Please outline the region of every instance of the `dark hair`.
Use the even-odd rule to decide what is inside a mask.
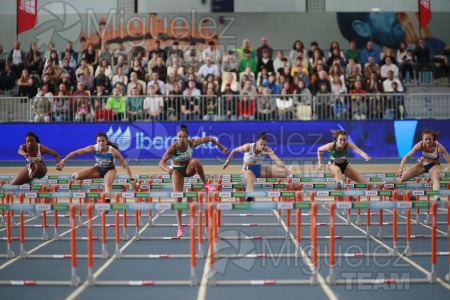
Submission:
[[[439,135],[439,133],[431,130],[427,128],[427,129],[424,130],[421,134],[422,138],[423,136],[423,135],[427,134],[431,134],[433,136],[433,140],[436,140]]]
[[[293,48],[291,49],[296,50],[297,50],[296,48],[296,44],[299,43],[301,44],[301,48],[304,49],[304,45],[302,41],[300,40],[295,40],[293,44]]]
[[[187,135],[188,133],[187,126],[183,124],[179,127],[181,128],[177,131],[182,131],[186,132]]]
[[[257,139],[257,141],[262,140],[267,141],[267,137],[266,132],[262,131]]]
[[[29,137],[33,137],[36,141],[38,143],[40,143],[39,137],[33,132],[28,132],[25,137],[25,138]]]
[[[95,139],[96,141],[98,137],[104,137],[107,141],[107,145],[110,146],[111,146],[117,150],[119,149],[118,144],[114,143],[110,141],[109,140],[106,134],[107,133],[101,132],[96,135]]]
[[[342,130],[330,130],[330,131],[332,134],[334,140],[338,140],[337,139],[339,135],[343,135],[348,136],[348,133],[346,131]]]

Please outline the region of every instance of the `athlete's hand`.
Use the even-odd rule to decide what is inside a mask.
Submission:
[[[318,171],[322,171],[323,169],[323,163],[318,163]]]
[[[229,163],[228,159],[223,165],[222,168],[225,169],[228,167]]]
[[[367,162],[371,160],[371,158],[372,157],[368,156],[366,157],[365,158],[366,163]]]
[[[396,173],[396,177],[399,178],[403,177],[402,176],[403,171],[401,170],[400,170]]]
[[[136,187],[136,182],[132,177],[129,181],[129,182],[133,189]]]
[[[222,150],[223,154],[228,154],[228,148],[225,147],[224,146]]]

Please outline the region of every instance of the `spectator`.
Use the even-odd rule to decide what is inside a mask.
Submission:
[[[163,96],[165,93],[165,83],[161,80],[159,78],[159,73],[157,72],[153,72],[152,75],[152,80],[148,82],[147,87],[147,91],[148,91],[150,87],[154,86],[156,83],[159,87],[160,92]]]
[[[403,86],[399,80],[399,79],[394,78],[394,72],[391,70],[389,70],[387,74],[387,78],[383,81],[383,89],[385,93],[392,93],[393,91],[392,86],[392,82],[396,82],[397,83],[397,87],[399,92],[404,92],[404,90]]]
[[[384,93],[383,83],[379,80],[376,72],[371,72],[370,77],[366,81],[364,89],[368,93],[372,95],[365,100],[368,101],[369,109],[369,113],[368,111],[369,118],[374,119],[379,119],[383,117],[384,111],[383,97],[379,94]]]
[[[372,55],[368,57],[368,61],[364,66],[364,76],[365,78],[369,78],[371,73],[374,72],[377,74],[377,77],[380,77],[381,71],[380,72],[380,67],[376,62],[376,60],[374,56]]]
[[[153,44],[154,44],[154,48],[149,52],[148,58],[149,60],[152,56],[153,58],[153,53],[155,53],[159,56],[158,57],[162,58],[162,59],[164,63],[167,59],[167,56],[165,51],[162,48],[161,50],[161,45],[159,40],[155,40]]]
[[[98,54],[92,43],[89,43],[87,48],[82,52],[82,57],[86,59],[86,61],[89,66],[93,66],[92,67],[94,71],[97,67],[98,63]]]
[[[115,70],[116,65],[119,64],[119,58],[122,57],[122,64],[126,64],[128,61],[129,52],[124,46],[122,41],[119,41],[116,48],[113,52],[111,65],[113,66],[113,70]],[[115,72],[114,72],[115,74],[117,73]],[[127,74],[127,72],[124,73]]]
[[[389,58],[390,58],[391,62],[391,64],[397,65],[397,62],[396,57],[393,50],[390,48],[386,46],[383,47],[383,51],[380,55],[381,58],[380,63],[380,67],[382,67],[385,63],[386,65],[386,59]]]
[[[179,47],[179,43],[178,41],[174,41],[171,48],[167,47],[165,48],[167,57],[171,57],[173,53],[174,54],[182,61],[183,61],[184,57],[183,49],[182,51]],[[168,65],[167,63],[166,65]]]
[[[312,41],[310,45],[310,49],[307,53],[308,57],[311,58],[314,56],[314,53],[316,50],[319,51],[319,55],[321,58],[325,58],[323,50],[319,47],[319,45],[316,41]]]
[[[91,93],[94,89],[94,77],[93,77],[89,67],[87,65],[83,70],[83,74],[79,76],[78,81],[82,83],[83,83],[85,89],[89,90]],[[106,77],[105,75],[104,77]]]
[[[245,53],[248,52],[250,55],[250,59],[251,57],[254,61],[255,59],[255,50],[250,44],[250,40],[247,38],[246,37],[243,41],[242,45],[243,46],[237,49],[236,48],[236,52],[239,56],[240,61],[241,60],[245,57]]]
[[[16,83],[16,74],[11,69],[9,64],[6,64],[4,70],[1,71],[0,78],[0,90],[5,92],[5,95],[11,95],[11,91],[14,87]]]
[[[92,122],[93,118],[90,103],[87,98],[79,98],[77,104],[77,108],[75,117],[74,121],[77,122]]]
[[[206,92],[204,97],[202,98],[203,102],[201,106],[205,107],[202,113],[203,115],[203,120],[210,121],[216,121],[218,118],[218,106],[217,95],[213,89],[212,88],[208,88]]]
[[[336,63],[338,63],[341,68],[345,70],[346,64],[345,57],[344,59],[343,53],[338,47],[334,47],[331,51],[332,51],[329,57],[326,62],[327,66],[332,66]]]
[[[77,68],[75,72],[78,81],[79,79],[79,77],[84,74],[84,69],[87,68],[88,68],[90,72],[88,73],[93,74],[94,74],[94,71],[92,67],[88,65],[86,59],[84,58],[82,58],[80,62],[80,64],[78,68]],[[45,70],[44,68],[44,72],[46,72]]]
[[[101,63],[103,61],[101,60],[106,60],[108,65],[110,66],[114,64],[114,61],[113,56],[110,50],[109,45],[106,41],[102,41],[101,43],[101,47],[98,52],[98,59]]]
[[[409,75],[409,79],[413,84],[414,82],[414,77],[415,79],[414,72],[414,66],[415,60],[412,49],[407,49],[406,53],[407,54],[402,57],[401,56],[400,65],[400,70],[402,81],[404,84],[407,80],[407,74]]]
[[[122,92],[122,94],[127,94],[128,77],[123,73],[123,67],[121,66],[119,66],[116,71],[117,71],[117,74],[114,75],[112,79],[112,86],[113,88],[117,86],[119,82],[121,84]]]
[[[62,65],[62,72],[69,75],[70,80],[71,84],[75,83],[77,79],[76,72],[75,74],[75,69],[70,66],[70,58],[65,58]]]
[[[322,65],[325,66],[325,62],[323,57],[319,49],[315,49],[313,53],[312,51],[312,56],[310,56],[309,67],[310,67],[309,74],[310,74],[313,72],[317,72],[318,70],[318,65]]]
[[[431,63],[430,52],[430,51],[429,47],[425,44],[425,40],[422,38],[420,38],[414,49],[414,55],[416,59],[415,67],[415,71],[417,74],[421,71],[426,70],[430,70],[433,72],[433,76],[434,80],[436,78],[434,64]],[[400,90],[400,86],[399,84],[399,88]]]
[[[99,66],[97,69],[99,70],[98,74],[94,79],[94,89],[99,85],[105,86],[104,87],[105,89],[108,94],[112,91],[112,85],[110,80],[109,77],[106,76],[104,67],[103,66]]]
[[[199,99],[195,96],[192,93],[192,89],[188,86],[183,93],[183,99],[181,105],[181,119],[182,121],[191,120],[199,120],[199,114],[200,110]]]
[[[65,122],[69,121],[70,113],[70,108],[71,104],[70,102],[70,98],[66,97],[64,93],[64,91],[60,90],[57,95],[57,97],[53,98],[52,109],[52,111],[53,121],[58,122]]]
[[[55,46],[56,45],[52,42],[51,41],[48,45],[48,48],[45,52],[43,58],[44,61],[48,60],[50,57],[50,55],[52,51],[56,51]],[[58,59],[58,54],[57,57]]]
[[[269,79],[267,83],[265,85],[263,82],[263,87],[266,87],[270,89],[271,93],[272,94],[274,95],[279,94],[279,88],[276,82],[276,79],[275,74],[269,74]]]
[[[165,118],[168,121],[173,121],[171,122],[179,121],[181,113],[182,94],[181,89],[181,85],[177,83],[175,83],[172,91],[170,91],[168,96],[164,102],[164,106]]]
[[[348,120],[349,118],[349,104],[346,97],[342,96],[340,96],[333,102],[332,107],[333,112],[335,119],[340,120]]]
[[[131,94],[128,98],[127,105],[127,110],[128,120],[132,122],[139,120],[143,120],[145,118],[144,107],[144,96],[142,92],[142,91],[135,87],[134,86],[131,90]]]
[[[222,73],[228,72],[232,72],[237,73],[238,71],[238,64],[236,58],[235,52],[231,50],[228,52],[227,58],[223,61],[221,68]]]
[[[222,59],[222,56],[220,50],[221,49],[217,49],[214,41],[209,41],[208,44],[207,48],[202,52],[202,60],[205,65],[207,62],[207,58],[210,58],[212,63],[216,65],[219,70]]]
[[[169,75],[171,74],[175,74],[178,82],[181,79],[184,75],[184,69],[179,62],[179,58],[177,57],[175,57],[171,66],[168,66],[167,70],[167,74]]]
[[[120,55],[117,59],[117,64],[113,66],[113,74],[117,74],[117,70],[120,66],[121,67],[124,75],[128,75],[129,71],[129,67],[126,62],[125,57],[122,55]]]
[[[256,81],[256,86],[262,86],[264,82],[266,85],[269,80],[269,72],[263,67],[261,70],[261,72],[259,72]]]
[[[24,69],[24,65],[26,61],[26,53],[20,49],[20,43],[19,41],[15,41],[13,49],[9,51],[7,62],[11,67],[15,74],[21,74],[23,69]]]
[[[107,99],[107,109],[115,111],[114,112],[114,120],[116,121],[120,121],[124,119],[124,115],[126,108],[126,102],[125,98],[121,93],[121,89],[117,87],[113,89],[113,95]]]
[[[237,106],[239,120],[246,120],[246,121],[255,119],[255,108],[254,99],[251,99],[249,95],[245,93],[243,93],[242,95],[241,93],[241,98],[238,102],[238,108]]]
[[[218,82],[213,79],[215,79],[213,75],[212,74],[208,74],[204,82],[203,83],[202,90],[202,94],[204,94],[205,95],[208,89],[212,89],[214,94],[218,94],[219,89],[218,86]]]
[[[32,95],[36,94],[36,86],[33,81],[27,69],[24,69],[21,73],[21,77],[19,78],[17,82],[18,90],[18,96],[21,97],[25,97],[30,98],[33,96]]]
[[[273,48],[271,48],[268,44],[268,42],[267,37],[262,37],[261,40],[261,45],[256,51],[257,59],[261,58],[263,56],[262,54],[264,50],[267,50],[269,55],[269,58],[272,59],[273,55]]]
[[[162,82],[166,82],[167,76],[167,69],[165,65],[164,66],[164,62],[163,58],[159,57],[158,57],[156,61],[156,65],[152,68],[152,74],[156,72],[157,74],[158,72],[158,79],[162,81]]]
[[[356,42],[354,40],[350,40],[349,45],[349,49],[346,50],[344,55],[347,62],[349,62],[352,58],[355,63],[359,64],[361,60],[361,50],[357,48]]]
[[[319,86],[319,88],[316,94],[316,115],[318,119],[331,119],[332,117],[331,111],[332,99],[330,93],[329,87],[326,82],[321,82]]]
[[[246,49],[244,50],[243,51],[243,55],[239,63],[239,72],[244,72],[247,67],[250,67],[251,70],[254,74],[256,71],[256,62],[255,60],[252,56],[251,57],[252,53],[250,50]]]
[[[275,72],[280,72],[279,69],[283,70],[285,66],[289,66],[291,65],[288,59],[284,56],[284,52],[280,50],[278,52],[277,50],[277,55],[273,62],[273,64]]]
[[[34,100],[33,106],[33,110],[35,114],[34,121],[35,122],[37,123],[46,122],[46,123],[51,121],[52,103],[50,99],[54,95],[48,92],[48,85],[43,85],[36,96]]]
[[[132,60],[131,67],[132,68],[129,68],[128,76],[130,82],[131,73],[133,73],[133,72],[137,75],[137,79],[141,81],[145,81],[145,77],[146,73],[140,62],[139,58],[137,57],[136,57]]]
[[[103,102],[98,99],[96,99],[95,102],[96,107],[98,107],[99,108],[95,110],[95,121],[113,121],[114,119],[114,111],[110,109],[108,109],[108,105],[106,101],[103,101]]]
[[[206,60],[206,63],[200,67],[198,74],[199,78],[201,83],[203,83],[208,75],[211,74],[213,75],[214,81],[218,81],[220,77],[220,75],[219,70],[216,64],[213,64],[212,58],[208,57],[204,60]]]
[[[237,114],[237,101],[238,99],[233,91],[228,87],[226,87],[225,90],[222,95],[222,111],[224,120],[236,120],[238,119]]]
[[[287,91],[285,88],[281,89],[281,93],[276,99],[276,104],[277,110],[278,120],[292,120],[294,115],[294,101],[292,97],[288,95],[287,96]]]
[[[26,56],[25,67],[29,70],[30,74],[35,74],[39,77],[42,72],[43,68],[43,62],[41,54],[37,49],[37,44],[33,41],[30,45],[30,50]]]
[[[364,66],[368,63],[370,62],[369,59],[369,57],[373,57],[374,59],[374,63],[378,65],[379,65],[380,59],[380,51],[374,47],[373,43],[372,41],[368,41],[366,44],[366,47],[362,50],[361,55],[361,65]]]
[[[44,73],[46,69],[47,70],[49,64],[56,65],[60,64],[59,63],[59,60],[57,51],[56,50],[52,50],[50,53],[50,57],[45,61],[43,70]],[[67,51],[68,55],[70,55],[70,52]],[[74,59],[70,56],[71,61]],[[75,65],[76,67],[76,62]]]
[[[359,81],[355,81],[354,85],[354,89],[350,90],[352,104],[351,105],[353,120],[363,120],[367,119],[367,105],[365,96],[366,92],[362,87],[362,82],[358,80]]]
[[[135,85],[139,84],[142,86],[146,86],[146,85],[145,81],[139,80],[137,75],[135,72],[131,72],[130,77],[130,82],[128,83],[127,90],[128,91],[127,95],[130,96],[132,95],[132,90],[137,86]]]
[[[275,70],[273,65],[273,61],[270,55],[270,53],[268,49],[263,49],[261,55],[262,56],[258,58],[256,70],[257,74],[259,75],[259,74],[263,68],[267,70],[269,72],[275,73]]]
[[[228,88],[234,93],[240,92],[239,91],[239,84],[236,79],[236,75],[235,75],[232,73],[226,73],[225,80],[222,81],[221,92],[224,93],[226,89],[227,88]]]
[[[68,51],[72,57],[77,63],[78,61],[78,54],[73,48],[73,44],[70,40],[69,42],[67,42],[65,51],[61,52],[61,59],[62,61],[65,55],[65,52]]]
[[[190,90],[190,94],[194,97],[200,97],[201,95],[201,91],[196,86],[196,82],[193,80],[189,80],[188,84],[186,89],[190,88],[188,89]],[[185,91],[184,93],[183,91],[183,95],[186,95],[186,90]]]
[[[263,88],[263,93],[262,95],[257,97],[257,120],[266,121],[275,120],[276,118],[276,110],[277,106],[275,98],[271,96],[271,91],[268,87],[264,87],[266,88]]]
[[[97,76],[99,72],[101,66],[104,70],[104,74],[111,80],[112,80],[113,74],[113,72],[110,65],[109,64],[107,59],[103,58],[104,59],[101,59],[99,67],[97,68],[95,72],[95,76]]]
[[[385,64],[381,66],[380,71],[380,75],[382,79],[383,80],[387,78],[387,75],[388,71],[392,71],[395,79],[399,79],[399,69],[392,61],[390,56],[386,56],[388,57],[385,57]]]

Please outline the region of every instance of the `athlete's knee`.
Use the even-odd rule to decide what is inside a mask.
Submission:
[[[79,174],[77,171],[75,174],[74,172],[71,176],[71,178],[76,179],[74,180],[79,180]]]
[[[190,161],[190,164],[196,167],[202,166],[201,165],[201,164],[200,160],[196,158],[192,158]]]

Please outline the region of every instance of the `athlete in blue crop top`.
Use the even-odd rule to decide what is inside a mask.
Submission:
[[[285,178],[289,173],[284,164],[277,156],[272,149],[267,146],[267,136],[265,132],[262,132],[255,143],[248,143],[236,148],[232,150],[227,160],[223,165],[223,170],[227,167],[236,153],[239,152],[244,152],[244,163],[242,169],[242,173],[246,182],[246,191],[253,191],[255,178]],[[262,166],[262,162],[266,155],[269,155],[274,162],[278,165],[278,168],[270,166]],[[247,197],[246,201],[250,202],[255,200],[254,197]]]
[[[104,178],[104,182],[106,197],[106,201],[110,202],[112,190],[112,186],[117,172],[114,163],[114,159],[118,160],[126,171],[130,179],[130,182],[134,187],[135,183],[130,168],[120,153],[117,149],[117,145],[109,142],[105,133],[98,133],[96,136],[96,144],[85,147],[74,151],[70,153],[59,163],[58,168],[62,170],[66,162],[75,156],[81,155],[89,153],[94,154],[96,162],[95,166],[87,168],[73,174],[72,177],[77,180]]]
[[[60,163],[60,155],[55,151],[39,143],[39,139],[37,135],[32,132],[26,134],[25,140],[25,144],[21,145],[17,154],[25,156],[27,162],[27,167],[22,170],[11,182],[10,184],[15,185],[21,185],[29,182],[35,178],[41,178],[47,174],[47,168],[43,160],[44,154],[48,154],[56,158],[56,164]]]
[[[357,183],[365,183],[366,179],[350,164],[346,157],[348,150],[352,150],[362,156],[367,162],[371,159],[367,154],[355,145],[348,141],[348,132],[341,130],[331,130],[333,136],[334,142],[328,143],[318,148],[317,152],[318,162],[318,170],[321,171],[324,165],[323,158],[323,152],[328,151],[329,153],[328,170],[334,178],[336,182],[336,186],[339,190],[344,188],[343,180],[343,174]]]
[[[202,138],[188,139],[188,133],[186,125],[182,125],[177,134],[178,141],[169,146],[169,147],[159,162],[159,167],[164,171],[168,173],[172,176],[172,183],[174,192],[183,192],[184,182],[184,177],[190,177],[196,174],[198,174],[203,182],[206,190],[214,190],[214,187],[208,184],[206,180],[203,167],[199,159],[192,158],[193,149],[202,144],[209,143],[215,144],[224,154],[228,153],[228,149],[218,142],[215,138],[208,136]],[[176,214],[178,225],[177,239],[183,235],[182,221],[181,219],[182,211],[177,209]],[[166,164],[171,157],[171,165],[169,168]],[[176,198],[177,202],[181,202],[183,198]]]
[[[433,182],[433,190],[440,190],[440,178],[439,178],[441,169],[439,157],[440,157],[441,153],[448,164],[450,161],[450,157],[445,147],[436,140],[438,135],[437,133],[426,128],[421,134],[422,140],[415,145],[410,152],[407,153],[403,158],[401,162],[396,176],[399,177],[401,182],[405,182],[414,177],[421,175],[425,173],[429,173]],[[404,166],[409,158],[413,156],[417,152],[422,152],[422,156],[415,165],[409,168],[404,173],[403,170]],[[440,200],[440,198],[436,195],[435,200]]]

